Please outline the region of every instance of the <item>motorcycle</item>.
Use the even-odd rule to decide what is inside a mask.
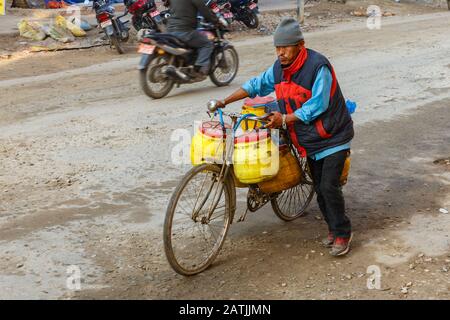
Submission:
[[[121,54],[125,53],[121,45],[122,42],[127,42],[129,38],[129,28],[127,25],[129,21],[122,22],[120,19],[128,14],[127,10],[121,15],[116,17],[114,14],[115,10],[113,6],[111,6],[108,0],[95,0],[93,3],[93,8],[95,11],[98,25],[103,31],[110,42],[110,46],[114,46],[120,55]]]
[[[178,88],[181,84],[186,84],[198,82],[205,80],[207,76],[200,76],[194,72],[194,66],[197,56],[197,51],[189,47],[189,44],[184,42],[170,34],[147,31],[142,37],[138,52],[142,54],[138,69],[139,69],[141,86],[144,92],[150,97],[157,99],[165,97],[172,89],[175,84]],[[216,86],[220,87],[229,85],[234,79],[237,74],[239,65],[239,60],[237,52],[233,46],[224,38],[224,34],[230,31],[215,26],[211,24],[202,22],[199,31],[206,35],[214,44],[214,50],[211,56],[211,62],[210,66],[209,77]]]
[[[222,2],[216,1],[218,0],[212,0],[214,1],[209,1],[206,3],[210,8],[216,15],[218,18],[223,17],[229,26],[233,21],[234,14],[231,11],[231,5],[228,1]]]
[[[166,21],[170,15],[169,10],[159,11],[154,0],[125,0],[125,5],[128,11],[132,16],[132,24],[136,31],[139,31],[143,29],[152,29],[158,32],[166,32]]]
[[[225,11],[228,8],[232,15],[227,19],[242,21],[240,22],[244,23],[248,28],[254,29],[258,28],[259,24],[259,17],[258,19],[259,8],[257,4],[259,0],[229,0],[225,1],[221,0],[219,2],[221,7],[223,7]],[[227,16],[230,16],[228,13]]]

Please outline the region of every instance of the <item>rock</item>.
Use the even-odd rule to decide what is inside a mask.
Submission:
[[[447,273],[448,271],[448,269],[445,265],[442,269],[443,272]]]
[[[424,255],[425,254],[421,253],[418,255],[418,258],[422,258]]]
[[[432,260],[432,258],[427,258],[423,260],[426,262],[431,262]]]
[[[413,283],[412,282],[408,282],[405,286],[409,288],[410,287],[411,287]]]
[[[444,214],[448,214],[450,212],[448,210],[444,208],[441,208],[440,207],[439,212]]]
[[[282,287],[286,287],[288,285],[286,283],[282,283],[281,285]]]
[[[360,11],[353,11],[350,13],[352,16],[361,17],[365,17],[367,16],[366,12]]]
[[[322,217],[318,216],[315,216],[315,219],[318,220],[322,220]]]
[[[21,268],[25,265],[22,263],[20,263],[16,265],[17,268]]]
[[[408,288],[406,287],[402,287],[401,289],[401,293],[406,294],[408,294]]]

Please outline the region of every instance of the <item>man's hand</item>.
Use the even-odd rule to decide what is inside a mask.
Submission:
[[[225,106],[234,102],[237,101],[241,100],[248,97],[248,93],[244,90],[241,88],[239,88],[239,89],[229,96],[223,100],[218,100],[218,102],[217,106],[221,108],[225,108]]]
[[[225,105],[224,101],[220,100],[216,100],[218,101],[216,103],[218,108],[225,108],[226,105]]]
[[[265,127],[265,128],[274,129],[281,128],[282,126],[282,114],[279,112],[273,112],[273,114],[272,115],[268,117],[269,122],[268,123]]]

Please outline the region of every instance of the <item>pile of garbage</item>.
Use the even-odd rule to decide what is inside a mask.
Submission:
[[[30,21],[26,19],[21,20],[18,25],[20,36],[36,41],[41,41],[48,37],[63,43],[73,42],[76,37],[84,37],[88,34],[85,32],[91,30],[91,25],[84,23],[74,23],[76,20],[69,21],[60,15],[57,15],[52,23],[48,24],[43,24],[38,22]]]

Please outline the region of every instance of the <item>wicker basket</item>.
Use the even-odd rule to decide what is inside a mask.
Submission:
[[[280,168],[278,173],[273,179],[263,182],[259,183],[258,185],[262,192],[270,194],[283,191],[291,188],[297,185],[301,182],[302,172],[297,160],[294,155],[290,152],[289,148],[280,148]]]

